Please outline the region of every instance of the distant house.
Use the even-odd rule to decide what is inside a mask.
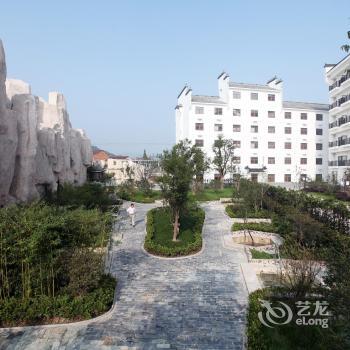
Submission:
[[[105,169],[107,174],[113,174],[113,180],[116,185],[122,184],[123,183],[130,179],[136,181],[140,181],[143,175],[144,170],[144,166],[133,161],[130,157],[121,155],[115,155],[109,152],[102,150],[94,150],[93,155],[93,165],[99,165]]]

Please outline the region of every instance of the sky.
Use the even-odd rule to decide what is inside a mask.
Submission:
[[[8,77],[23,80],[31,84],[32,92],[47,99],[48,91],[59,91],[65,95],[71,120],[74,127],[84,129],[94,145],[115,153],[134,156],[142,155],[144,149],[150,154],[156,154],[175,143],[175,108],[178,94],[186,83],[193,89],[193,94],[217,95],[217,76],[224,70],[229,73],[231,81],[253,83],[264,83],[276,75],[284,80],[284,99],[289,100],[328,103],[328,98],[323,67],[325,63],[336,63],[346,55],[339,49],[347,40],[346,32],[350,29],[350,0],[283,0],[175,0],[84,1],[80,0],[42,1],[35,0],[23,2],[0,1],[0,38],[3,42],[6,54]]]

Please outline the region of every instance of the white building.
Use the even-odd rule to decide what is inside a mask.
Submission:
[[[96,150],[93,155],[93,164],[97,165],[97,164],[106,169],[106,174],[112,174],[114,182],[117,186],[125,182],[129,179],[136,181],[140,181],[143,175],[144,171],[144,166],[135,162],[127,156],[122,156],[114,155],[108,152],[101,150]]]
[[[328,153],[328,104],[283,101],[283,82],[276,78],[271,79],[266,85],[250,84],[230,82],[229,76],[224,72],[218,78],[218,84],[219,92],[218,96],[210,96],[192,95],[192,90],[186,85],[179,94],[176,109],[176,142],[187,138],[202,148],[209,157],[213,158],[212,145],[220,134],[227,139],[233,139],[236,145],[235,156],[235,162],[240,173],[254,180],[279,183],[287,185],[298,182],[301,177],[327,179]],[[213,179],[215,175],[214,170],[205,175],[207,179]]]
[[[329,119],[329,172],[330,178],[339,182],[343,182],[345,179],[344,173],[347,172],[349,176],[350,160],[350,54],[343,59],[343,60],[336,64],[326,64],[325,66],[326,80],[329,85],[330,102]]]

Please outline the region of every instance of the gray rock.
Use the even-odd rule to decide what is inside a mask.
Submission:
[[[63,95],[57,92],[50,92],[47,103],[43,98],[32,95],[30,85],[20,80],[6,79],[6,66],[4,49],[0,40],[0,205],[5,205],[11,202],[21,202],[30,201],[38,198],[48,190],[56,190],[58,183],[66,183],[83,184],[86,180],[86,171],[92,160],[92,151],[90,141],[82,130],[72,128],[67,110],[66,103]]]

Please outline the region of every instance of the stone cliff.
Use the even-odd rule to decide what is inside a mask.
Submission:
[[[49,93],[48,102],[39,97],[32,95],[28,84],[20,80],[6,79],[6,66],[4,50],[0,39],[0,206],[13,202],[22,202],[29,201],[39,198],[47,191],[55,191],[58,185],[66,182],[81,184],[86,181],[86,171],[92,160],[92,151],[90,141],[81,129],[73,129],[70,123],[63,94],[53,92]]]

